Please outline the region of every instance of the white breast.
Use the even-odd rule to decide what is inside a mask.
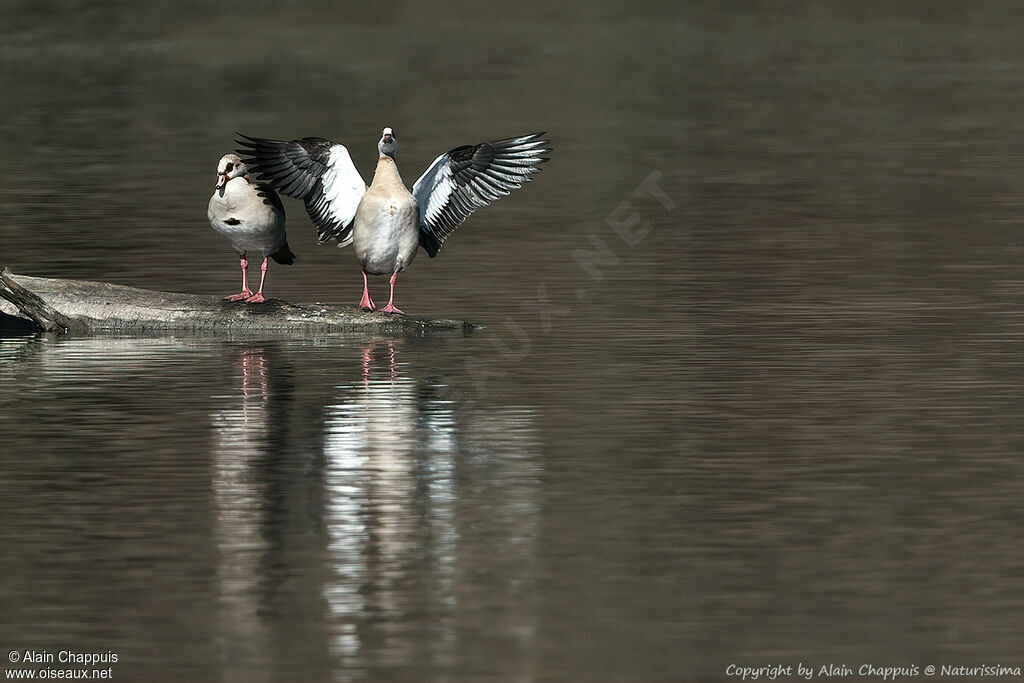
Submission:
[[[385,195],[367,193],[356,215],[353,245],[356,257],[368,272],[374,274],[389,274],[407,267],[413,259],[418,245],[418,206],[407,191],[404,195],[397,193]]]
[[[230,241],[237,251],[259,251],[266,255],[276,250],[285,242],[285,227],[283,218],[257,194],[256,189],[243,178],[239,177],[231,180],[225,185],[223,195],[217,189],[211,198],[208,209],[208,218],[213,229]]]

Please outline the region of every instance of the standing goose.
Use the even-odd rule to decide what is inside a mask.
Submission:
[[[397,139],[391,127],[385,127],[378,143],[379,158],[372,184],[368,188],[353,163],[346,146],[321,138],[309,137],[288,142],[240,135],[238,152],[259,176],[286,196],[304,200],[307,212],[317,228],[319,244],[334,239],[341,248],[351,243],[362,270],[364,288],[360,304],[362,310],[377,310],[368,292],[367,274],[390,276],[389,302],[380,312],[403,314],[394,304],[394,286],[397,275],[411,264],[420,246],[433,258],[442,250],[446,240],[473,212],[522,186],[547,158],[541,155],[549,152],[543,132],[486,143],[461,146],[437,157],[409,190],[401,179],[395,160]]]
[[[217,169],[217,182],[208,206],[208,218],[213,229],[229,240],[239,254],[242,273],[242,292],[225,298],[230,301],[243,300],[250,303],[264,302],[263,292],[268,268],[268,257],[282,264],[291,265],[295,258],[288,245],[285,228],[285,212],[279,196],[272,188],[252,181],[244,162],[234,154],[227,154],[220,159]],[[248,288],[246,255],[249,250],[262,252],[263,258],[259,288],[255,294]]]

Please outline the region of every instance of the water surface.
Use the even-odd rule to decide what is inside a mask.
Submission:
[[[1015,3],[902,3],[590,4],[569,9],[454,7],[445,12],[407,2],[365,11],[311,2],[154,6],[68,2],[13,4],[0,31],[0,262],[23,274],[85,278],[188,292],[230,294],[236,286],[236,257],[204,221],[217,158],[231,149],[232,131],[275,137],[321,135],[345,142],[368,179],[381,127],[396,127],[401,171],[410,185],[436,155],[459,144],[547,129],[556,149],[537,181],[471,218],[439,259],[420,258],[398,281],[398,305],[412,314],[469,319],[487,327],[476,335],[394,339],[370,336],[79,338],[9,336],[0,342],[0,643],[6,648],[118,652],[115,680],[720,680],[729,664],[1022,664],[1022,411],[1022,20]],[[299,301],[358,301],[362,280],[350,252],[317,246],[300,203],[287,203],[295,267],[271,266],[268,295]]]

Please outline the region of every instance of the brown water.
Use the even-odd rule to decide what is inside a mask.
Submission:
[[[488,328],[470,337],[58,338],[7,335],[0,346],[0,650],[116,652],[115,681],[726,680],[729,665],[1024,665],[1022,210],[1024,206],[1024,22],[1017,3],[1002,2],[590,4],[569,8],[396,3],[353,10],[317,2],[179,3],[173,8],[68,1],[9,5],[0,31],[0,262],[15,271],[221,295],[235,291],[237,259],[204,220],[217,158],[232,148],[232,131],[279,137],[318,135],[344,141],[368,178],[382,126],[395,126],[403,175],[410,185],[435,155],[459,144],[547,129],[556,151],[536,182],[472,217],[437,260],[421,257],[399,281],[398,302],[409,313],[469,319]],[[287,203],[295,267],[271,266],[268,295],[297,301],[357,301],[362,281],[350,252],[318,246],[300,203]]]

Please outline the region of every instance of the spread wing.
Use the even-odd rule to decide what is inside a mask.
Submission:
[[[420,244],[432,258],[441,251],[446,240],[474,211],[508,194],[530,180],[530,175],[540,171],[539,164],[549,160],[543,154],[550,152],[546,147],[550,142],[542,138],[545,133],[538,133],[487,143],[458,147],[438,157],[412,187],[419,208],[420,222]]]
[[[346,147],[322,138],[309,137],[298,140],[284,141],[251,137],[239,133],[236,141],[241,147],[237,152],[245,164],[268,184],[284,195],[303,200],[310,218],[316,226],[319,244],[334,238],[342,247],[352,241],[352,225],[357,208],[366,189],[366,185],[353,163]]]

